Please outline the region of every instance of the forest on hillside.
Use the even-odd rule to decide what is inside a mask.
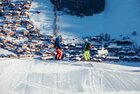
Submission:
[[[65,11],[67,13],[71,15],[84,16],[84,15],[86,16],[90,16],[94,14],[100,13],[104,11],[105,4],[105,0],[50,0],[54,5],[57,9],[59,11]]]

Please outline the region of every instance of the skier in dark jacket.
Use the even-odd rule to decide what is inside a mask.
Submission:
[[[84,59],[85,61],[89,61],[90,59],[90,53],[91,45],[88,41],[87,39],[84,46]]]
[[[56,55],[55,60],[61,60],[62,58],[62,50],[60,44],[62,40],[62,36],[60,35],[56,38],[54,46],[56,49]]]

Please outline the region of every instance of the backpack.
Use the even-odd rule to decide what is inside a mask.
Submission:
[[[57,37],[54,43],[54,47],[57,48],[61,49],[60,42],[61,41],[59,37]]]
[[[90,50],[91,48],[91,44],[88,42],[85,43],[84,51]]]

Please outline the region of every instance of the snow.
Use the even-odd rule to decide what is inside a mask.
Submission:
[[[72,41],[75,42],[79,41],[82,37],[89,36],[93,36],[98,35],[102,33],[107,33],[111,34],[111,37],[116,38],[121,38],[120,35],[127,36],[131,36],[129,37],[135,41],[135,42],[139,44],[140,34],[139,35],[140,27],[139,28],[140,20],[140,0],[129,0],[125,1],[119,0],[106,0],[106,3],[105,10],[103,13],[99,14],[95,14],[92,16],[80,18],[80,17],[73,16],[67,15],[64,13],[60,12],[58,17],[59,33],[61,33],[64,39],[70,39],[68,40],[76,39]],[[42,12],[39,14],[33,13],[31,16],[31,21],[32,19],[34,23],[35,21],[35,25],[41,28],[42,32],[42,33],[47,34],[53,33],[53,22],[54,18],[53,9],[53,5],[48,1],[50,0],[35,0],[33,4],[32,5],[32,10],[39,10]],[[135,36],[130,35],[135,31],[137,32],[137,35]]]
[[[60,27],[62,27],[62,32],[72,32],[78,36],[93,35],[101,34],[102,32],[109,33],[112,35],[110,36],[116,37],[120,35],[120,34],[125,35],[129,35],[134,31],[135,31],[139,32],[140,28],[139,26],[140,22],[137,20],[140,20],[139,16],[140,14],[140,1],[138,0],[129,0],[121,2],[123,1],[121,0],[106,0],[106,6],[105,11],[101,14],[96,14],[90,17],[79,18],[75,17],[67,16],[69,15],[60,16],[60,20],[61,22]]]
[[[140,94],[140,63],[126,62],[111,62],[107,63],[103,62],[101,63],[91,62],[53,61],[42,61],[35,59],[26,58],[20,59],[10,59],[0,58],[0,94]],[[106,4],[105,11],[100,14],[95,14],[92,16],[82,18],[74,16],[67,15],[60,12],[59,14],[58,21],[60,31],[59,31],[62,35],[65,41],[65,43],[70,42],[70,43],[77,42],[83,37],[90,35],[92,36],[103,33],[110,33],[112,38],[113,37],[117,38],[121,35],[130,36],[135,42],[139,44],[140,34],[139,35],[140,27],[139,28],[140,20],[140,0],[106,0]],[[30,15],[31,19],[36,27],[41,29],[41,34],[53,34],[53,19],[54,21],[53,5],[47,0],[33,0],[32,7]],[[4,50],[0,48],[0,54],[7,54],[11,52]],[[131,36],[132,31],[137,31],[138,35],[135,36]],[[39,14],[35,13],[40,10]],[[113,45],[112,47],[117,47]]]
[[[108,56],[105,58],[109,59],[113,59],[116,60],[114,59],[119,60],[121,59],[118,57],[112,56]]]
[[[117,44],[111,44],[107,47],[110,48],[116,48],[120,49],[121,47],[122,46],[117,46]]]
[[[52,4],[48,1],[50,0],[35,0],[32,4],[31,8],[30,12],[31,11],[30,15],[31,19],[36,27],[41,29],[41,33],[46,34],[53,34],[53,22],[54,18],[53,9],[53,5],[50,5]],[[40,14],[35,13],[37,12],[35,11],[40,10]]]
[[[108,54],[108,50],[107,50],[103,48],[100,50],[98,50],[98,56],[102,57],[103,56],[107,56]]]
[[[17,55],[7,50],[0,48],[0,56],[3,55],[10,55],[17,56]]]
[[[32,60],[18,59],[9,59],[11,60],[4,59],[0,59],[1,60],[0,67],[0,94],[139,94],[140,92],[140,72],[140,67],[136,67],[124,66],[112,64],[99,63],[87,62],[77,62],[47,61]]]

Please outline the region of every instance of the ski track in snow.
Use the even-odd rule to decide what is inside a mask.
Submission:
[[[66,64],[54,61],[47,61],[45,62],[37,60],[28,60],[14,59],[8,60],[0,59],[1,60],[0,67],[0,94],[94,94],[92,93],[98,94],[102,94],[102,92],[107,92],[113,94],[121,94],[120,92],[124,92],[122,94],[139,94],[136,92],[140,92],[140,85],[139,87],[140,81],[140,72],[125,71],[114,69],[113,71],[113,67],[115,66],[120,67],[116,65],[101,64],[91,63],[83,63],[79,62],[79,66],[75,65],[77,63],[70,63],[70,62]],[[122,69],[132,68],[130,69],[136,70],[140,69],[139,67],[135,68],[131,67],[125,67]],[[108,66],[112,66],[112,70],[105,68]],[[89,65],[94,65],[90,68]],[[84,65],[88,65],[86,66],[84,68]],[[52,63],[55,62],[57,63]]]

